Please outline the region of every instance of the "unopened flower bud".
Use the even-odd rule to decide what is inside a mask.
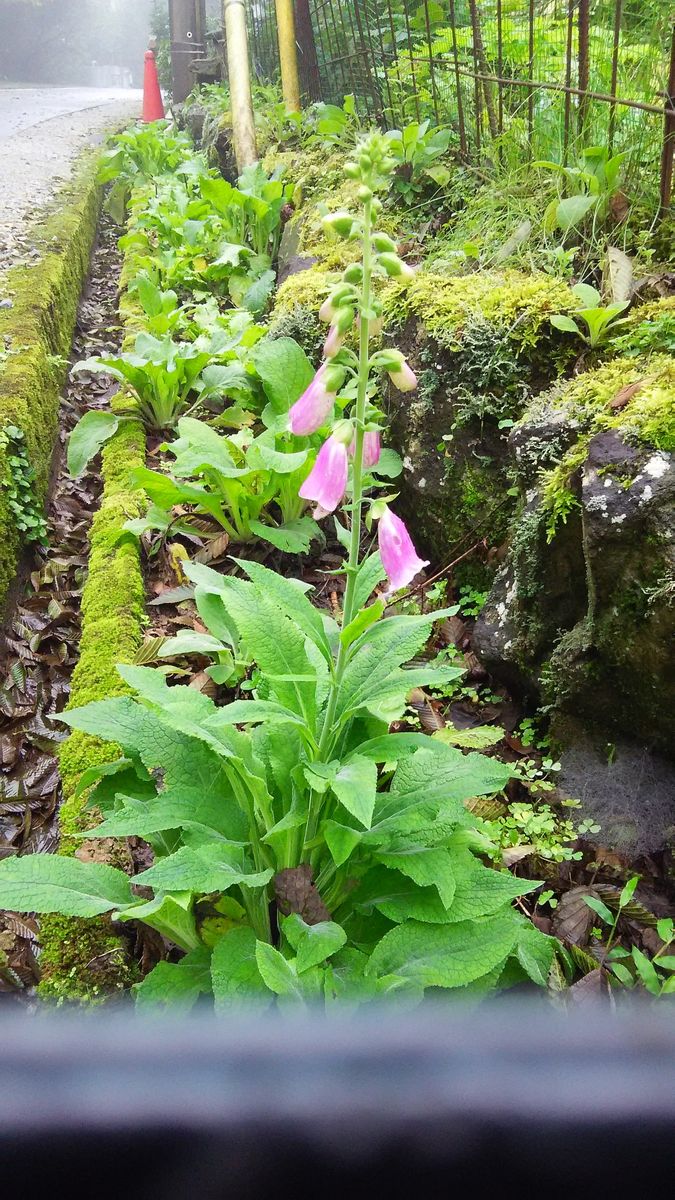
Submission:
[[[366,202],[372,200],[373,194],[371,189],[365,185],[361,185],[358,190],[357,195],[358,195],[358,199],[365,203]]]
[[[344,163],[343,170],[347,178],[356,179],[360,177],[360,172],[358,164],[356,162],[349,160]]]
[[[339,352],[345,340],[344,335],[340,333],[334,323],[330,328],[324,343],[323,354],[325,358],[331,358]]]
[[[372,236],[372,243],[374,250],[381,253],[386,252],[396,252],[396,244],[391,237],[384,233],[380,232],[375,232]]]
[[[327,322],[333,321],[340,307],[349,301],[353,300],[354,293],[352,287],[345,284],[343,284],[332,291],[328,298],[324,301],[319,310],[319,316],[320,320]]]
[[[323,219],[323,225],[334,231],[338,236],[347,237],[351,234],[354,222],[354,217],[348,213],[343,211],[339,211],[334,213],[326,215]]]
[[[361,265],[357,263],[349,266],[344,272],[343,279],[350,284],[360,284],[363,277],[363,269]]]
[[[332,431],[332,437],[337,441],[347,446],[351,445],[354,438],[354,427],[350,420],[345,419],[336,423]]]
[[[355,318],[355,309],[348,304],[339,308],[334,320],[333,324],[336,328],[339,334],[346,334],[353,326]]]
[[[417,385],[417,378],[407,362],[405,360],[394,370],[389,371],[389,377],[394,386],[401,392],[408,392],[416,389]]]
[[[389,277],[402,277],[404,264],[397,254],[390,252],[385,252],[378,255],[378,261],[380,265],[386,272]]]

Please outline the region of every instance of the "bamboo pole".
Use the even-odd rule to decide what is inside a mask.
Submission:
[[[275,0],[282,88],[283,98],[288,111],[299,111],[301,106],[297,54],[294,7],[293,0]]]
[[[257,152],[252,102],[246,15],[246,0],[223,0],[223,14],[226,42],[231,109],[235,155],[239,172],[257,161]]]

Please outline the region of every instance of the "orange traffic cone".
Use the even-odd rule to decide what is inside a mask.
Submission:
[[[149,123],[166,118],[159,82],[155,57],[153,50],[146,50],[145,55],[143,121]]]

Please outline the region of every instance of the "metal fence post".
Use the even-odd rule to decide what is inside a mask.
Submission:
[[[660,192],[660,207],[659,214],[662,219],[670,205],[673,177],[673,159],[675,152],[675,21],[672,28],[670,62],[668,88],[665,101],[664,132],[661,161]]]
[[[277,29],[283,98],[288,111],[300,111],[300,95],[293,0],[275,0],[277,23]]]

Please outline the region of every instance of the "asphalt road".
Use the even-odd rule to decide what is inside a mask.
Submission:
[[[0,86],[0,269],[30,255],[30,225],[71,175],[74,164],[84,147],[101,143],[108,132],[132,121],[139,113],[141,106],[141,92],[117,89]]]

